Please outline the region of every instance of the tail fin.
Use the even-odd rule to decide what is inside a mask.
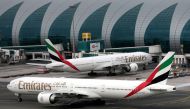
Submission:
[[[56,51],[56,49],[52,43],[49,39],[45,39],[46,44],[48,51],[50,55],[50,57],[53,63],[54,62],[61,62],[67,65],[73,69],[78,72],[80,72],[80,70],[74,65],[63,57],[57,49]]]
[[[50,40],[49,39],[45,39],[45,41],[48,51],[50,55],[50,57],[53,63],[54,62],[63,62],[65,59],[64,58],[60,53],[54,46]]]
[[[151,74],[147,79],[146,81],[147,83],[148,81],[149,85],[157,83],[162,84],[166,84],[167,80],[171,67],[172,63],[174,58],[175,52],[168,52],[167,54],[157,66]]]
[[[158,83],[160,84],[164,84],[162,85],[166,84],[170,69],[171,69],[171,66],[174,58],[175,52],[168,52],[166,56],[162,60],[153,71],[149,77],[148,76],[147,80],[139,85],[127,95],[124,97],[126,98],[131,96],[135,94],[143,89],[148,86],[154,84]]]

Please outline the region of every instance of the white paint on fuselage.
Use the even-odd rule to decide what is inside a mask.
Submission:
[[[138,81],[118,80],[106,80],[86,79],[82,79],[62,78],[52,78],[32,77],[24,77],[22,78],[16,79],[10,82],[10,84],[6,87],[10,90],[16,93],[25,94],[37,94],[41,92],[63,93],[74,93],[77,91],[84,91],[89,94],[89,97],[94,94],[98,95],[94,97],[98,97],[103,98],[120,99],[124,99],[124,97],[144,81]],[[166,85],[155,84],[147,87],[142,90],[136,94],[128,98],[131,98],[129,99],[137,98],[159,93],[159,91],[151,91],[150,89],[156,88],[157,89],[168,89],[166,90],[173,88],[173,87]],[[40,83],[40,86],[36,85]],[[43,90],[38,90],[39,88]],[[50,85],[50,89],[48,85]]]
[[[142,52],[134,52],[132,53],[126,53],[116,54],[100,56],[93,57],[89,57],[73,59],[69,59],[66,61],[68,61],[78,68],[81,72],[90,71],[101,70],[105,70],[106,67],[110,67],[118,65],[128,65],[132,63],[141,64],[146,64],[150,62],[151,62],[152,58],[150,54]],[[47,68],[49,68],[62,71],[71,72],[78,72],[69,66],[65,64],[60,62],[55,62],[57,63],[52,63],[47,66]],[[139,56],[146,57],[142,60],[128,60],[125,58],[130,57],[141,57]]]

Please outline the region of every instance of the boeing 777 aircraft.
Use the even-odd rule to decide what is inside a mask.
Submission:
[[[165,57],[157,66],[146,80],[147,81],[133,80],[135,81],[123,80],[105,80],[89,79],[85,79],[63,78],[58,78],[36,77],[24,77],[13,80],[7,85],[7,88],[18,96],[18,100],[22,102],[21,94],[38,94],[38,95],[37,99],[39,103],[44,104],[54,104],[61,101],[60,100],[59,98],[76,98],[83,99],[81,98],[94,99],[101,100],[106,98],[111,99],[131,99],[145,97],[151,95],[167,92],[175,91],[176,87],[174,86],[166,85],[168,75],[170,71],[174,56],[175,52],[169,52]]]
[[[152,58],[150,54],[142,52],[125,53],[108,55],[103,56],[87,57],[83,58],[71,59],[66,60],[54,46],[50,40],[48,39],[45,40],[52,63],[44,65],[45,64],[41,64],[29,63],[27,64],[33,65],[37,65],[44,66],[49,69],[52,69],[60,71],[73,72],[80,72],[91,71],[90,75],[94,75],[93,71],[99,71],[97,70],[105,71],[103,70],[109,71],[109,75],[113,75],[115,74],[115,70],[118,70],[122,72],[137,71],[138,69],[138,65],[144,65],[144,67],[150,62],[152,61]]]

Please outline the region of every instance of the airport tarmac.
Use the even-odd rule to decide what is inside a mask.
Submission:
[[[105,79],[118,79],[123,80],[130,79],[130,80],[138,78],[146,79],[147,76],[151,73],[152,69],[149,69],[145,71],[139,71],[134,73],[126,74],[115,76],[110,77],[106,76],[106,73],[101,73],[96,76],[92,77],[88,77],[87,73],[81,73],[53,72],[45,74],[40,74],[36,72],[36,67],[28,65],[13,65],[9,66],[0,66],[0,109],[53,109],[57,109],[62,108],[66,109],[75,108],[72,106],[63,105],[55,106],[45,106],[38,103],[37,100],[36,96],[32,95],[32,96],[27,95],[23,96],[23,102],[19,103],[13,93],[12,93],[6,89],[6,85],[10,80],[24,76],[30,76],[51,77],[62,77],[60,76],[75,78],[84,78]],[[88,100],[88,101],[84,100],[77,104],[79,107],[77,108],[92,109],[98,109],[96,108],[103,109],[190,109],[190,86],[189,84],[190,76],[186,76],[184,77],[174,78],[168,80],[168,84],[173,85],[180,87],[176,92],[162,94],[134,100],[106,100],[106,105],[100,106],[96,106],[93,102]],[[181,87],[184,86],[186,87]]]
[[[103,109],[189,109],[190,107],[190,102],[189,104],[190,98],[190,91],[178,91],[170,93],[167,93],[139,99],[127,101],[128,100],[106,100],[106,105],[100,106],[98,106],[89,101],[85,101],[81,102],[74,106],[63,105],[55,106],[48,106],[42,105],[37,102],[36,96],[32,95],[34,96],[27,95],[23,96],[23,102],[17,102],[17,98],[14,95],[14,94],[8,91],[7,91],[5,83],[1,83],[0,93],[0,108],[3,109],[57,109],[62,108],[66,109],[75,108],[94,109],[98,109],[96,108]]]

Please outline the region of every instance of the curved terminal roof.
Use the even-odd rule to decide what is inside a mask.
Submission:
[[[91,32],[94,39],[104,39],[106,47],[140,46],[146,45],[150,45],[161,44],[162,49],[165,53],[170,50],[173,50],[177,52],[181,52],[182,47],[185,52],[190,52],[188,45],[190,42],[190,32],[189,28],[190,12],[190,0],[0,0],[0,20],[4,22],[0,22],[0,39],[1,43],[0,46],[25,45],[44,44],[44,39],[49,38],[53,40],[53,42],[58,43],[63,42],[66,48],[68,42],[72,43],[74,37],[76,43],[81,40],[81,36],[83,32]]]

